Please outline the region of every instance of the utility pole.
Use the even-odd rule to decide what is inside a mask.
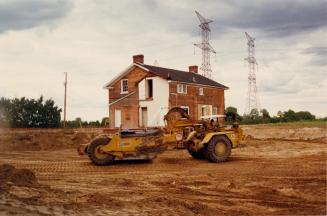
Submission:
[[[205,18],[200,14],[198,13],[200,12],[195,11],[196,14],[201,24],[199,26],[201,30],[202,40],[202,42],[201,43],[193,44],[198,47],[202,50],[202,63],[200,69],[202,71],[202,75],[208,78],[211,78],[212,71],[210,61],[210,53],[216,53],[216,52],[210,44],[210,42],[209,44],[211,30],[208,24],[214,21]]]
[[[260,106],[260,104],[257,90],[255,69],[257,68],[258,64],[255,57],[255,47],[254,42],[255,38],[251,37],[246,31],[245,34],[248,41],[247,43],[248,49],[248,57],[244,59],[248,62],[248,68],[249,72],[248,77],[248,89],[246,102],[245,113],[248,114],[254,109],[257,109],[259,112]]]
[[[64,120],[63,127],[66,128],[66,107],[67,103],[66,105],[67,91],[67,72],[65,72],[65,76],[64,89]]]

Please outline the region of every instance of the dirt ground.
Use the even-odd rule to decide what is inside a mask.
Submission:
[[[151,162],[122,162],[109,166],[101,167],[92,165],[87,156],[78,156],[75,147],[81,142],[86,142],[99,132],[88,133],[80,132],[63,133],[59,131],[53,132],[0,132],[0,164],[11,164],[0,166],[0,213],[7,215],[147,215],[326,215],[326,184],[327,134],[326,127],[266,126],[248,126],[243,128],[250,137],[243,148],[233,149],[230,161],[215,165],[206,161],[192,159],[185,150],[168,150]]]

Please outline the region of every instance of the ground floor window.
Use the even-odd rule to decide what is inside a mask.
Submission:
[[[190,114],[189,111],[189,106],[180,106],[180,108],[184,109],[187,113],[189,115]]]
[[[217,107],[213,107],[212,115],[213,114],[214,115],[218,115],[218,108]]]

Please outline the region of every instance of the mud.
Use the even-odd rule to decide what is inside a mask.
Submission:
[[[75,144],[72,140],[55,145],[50,148],[42,146],[40,141],[40,150],[31,150],[21,147],[15,150],[1,151],[0,156],[0,164],[11,164],[16,169],[26,169],[35,174],[36,183],[25,185],[12,183],[4,190],[0,190],[0,212],[6,215],[16,214],[21,215],[197,215],[326,215],[326,170],[327,144],[323,139],[326,133],[325,129],[319,132],[315,129],[307,134],[316,134],[314,139],[293,136],[289,136],[284,127],[271,129],[276,132],[276,138],[270,132],[269,126],[260,126],[252,131],[251,138],[247,140],[245,147],[234,149],[228,162],[217,164],[191,158],[185,150],[168,150],[151,162],[130,161],[102,167],[92,165],[86,156],[78,156],[74,148]],[[0,172],[5,173],[1,171],[8,166],[0,166]],[[1,140],[0,145],[6,145],[5,141]],[[69,135],[66,139],[72,139],[74,135]],[[294,128],[301,132],[302,128]]]

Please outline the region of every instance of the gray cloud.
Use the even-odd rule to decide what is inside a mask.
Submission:
[[[51,22],[58,19],[63,17],[71,10],[72,6],[72,2],[68,0],[67,1],[59,0],[56,1],[52,0],[33,0],[29,1],[17,0],[9,0],[11,1],[1,2],[0,5],[0,33],[10,30],[19,30],[31,28],[40,25]]]
[[[264,33],[264,36],[271,37],[285,37],[307,32],[326,27],[327,25],[327,1],[321,0],[297,0],[287,1],[281,0],[267,1],[255,0],[251,1],[231,0],[219,1],[218,5],[216,1],[208,1],[200,5],[197,1],[187,1],[191,3],[180,7],[156,1],[142,1],[135,5],[128,4],[128,7],[133,7],[135,11],[135,15],[140,15],[147,13],[147,20],[141,20],[146,22],[146,26],[159,26],[174,31],[188,33],[194,36],[200,34],[197,26],[199,22],[193,10],[197,10],[207,18],[212,19],[214,22],[210,24],[212,28],[212,33],[214,37],[219,37],[231,28],[243,29],[253,29]]]
[[[226,27],[257,29],[263,31],[267,36],[274,37],[279,37],[288,36],[321,28],[326,27],[327,19],[327,2],[322,0],[314,0],[310,1],[302,0],[285,1],[278,0],[274,1],[226,1],[237,10],[231,15],[227,16],[223,19],[216,22],[217,27],[220,25]]]
[[[327,54],[327,47],[310,47],[312,48],[308,48],[302,52],[305,54],[313,54],[319,56],[326,56]]]
[[[306,49],[301,53],[306,54],[312,55],[312,58],[310,62],[311,65],[322,66],[323,66],[327,65],[327,58],[326,60],[327,52],[327,47],[311,47]]]

